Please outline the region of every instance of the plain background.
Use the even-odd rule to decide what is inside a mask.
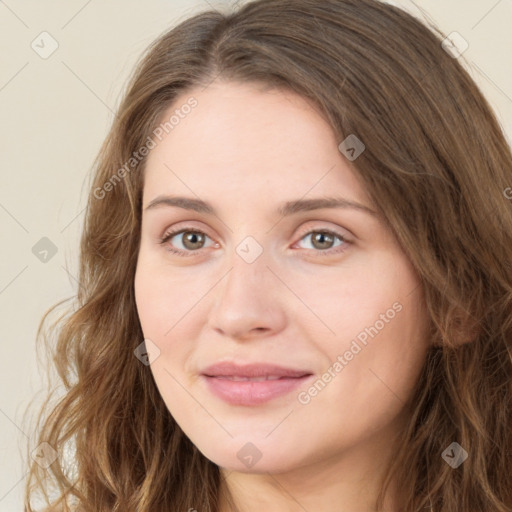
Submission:
[[[1,260],[0,269],[1,352],[0,367],[0,512],[21,511],[23,486],[27,470],[19,452],[24,453],[31,426],[21,422],[24,411],[32,397],[38,400],[44,396],[44,371],[37,365],[35,333],[42,315],[51,305],[74,294],[76,289],[77,249],[87,191],[82,187],[97,152],[110,126],[128,75],[138,57],[150,42],[167,29],[197,12],[212,8],[226,12],[236,1],[192,0],[151,0],[142,2],[115,0],[30,1],[0,0],[0,136],[2,184],[0,191]],[[426,16],[446,34],[457,31],[470,45],[461,58],[495,110],[510,142],[512,135],[512,0],[401,0],[392,2],[424,20]],[[58,49],[44,60],[32,47],[46,30],[58,44]],[[45,262],[40,260],[31,249],[44,237],[50,239],[58,251]]]

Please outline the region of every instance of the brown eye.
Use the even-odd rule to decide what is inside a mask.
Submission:
[[[330,249],[334,241],[335,237],[327,232],[316,232],[311,235],[311,239],[313,246],[319,249]]]
[[[310,238],[313,249],[317,249],[317,252],[330,252],[335,247],[342,247],[331,252],[339,252],[345,250],[345,246],[349,243],[344,236],[335,232],[327,230],[315,230],[309,232],[300,239],[302,240]],[[337,239],[341,241],[335,246],[335,241]]]
[[[204,234],[199,232],[185,231],[181,233],[183,233],[182,242],[184,246],[188,249],[192,250],[196,250],[202,248],[202,244],[204,244]]]
[[[167,246],[166,248],[171,252],[185,256],[194,255],[194,252],[204,248],[205,239],[210,237],[201,231],[184,228],[186,229],[176,230],[178,231],[168,232],[160,239],[160,243]],[[174,248],[174,243],[168,243],[174,238],[180,239],[179,235],[181,235],[181,243],[184,249],[178,248]]]

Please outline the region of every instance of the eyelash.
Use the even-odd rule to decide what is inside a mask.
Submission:
[[[343,243],[335,249],[318,250],[310,249],[311,250],[319,253],[322,255],[329,254],[329,255],[343,252],[346,250],[345,245],[350,243],[343,235],[331,230],[325,230],[318,229],[314,230],[310,230],[303,235],[300,240],[311,234],[316,233],[328,234],[340,239]],[[207,234],[194,228],[188,228],[181,228],[174,231],[167,232],[159,239],[159,243],[164,246],[168,241],[176,235],[187,232],[202,234],[210,238]],[[202,249],[185,251],[166,246],[166,250],[177,255],[187,257],[197,255],[195,254]]]

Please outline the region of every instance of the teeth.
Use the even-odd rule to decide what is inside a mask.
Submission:
[[[281,378],[278,376],[270,376],[254,377],[248,378],[250,377],[232,376],[219,376],[218,378],[234,381],[252,381],[256,382],[270,380],[277,380]]]

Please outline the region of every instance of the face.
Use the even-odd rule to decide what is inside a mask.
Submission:
[[[338,141],[326,121],[304,98],[287,91],[263,91],[254,85],[215,82],[204,90],[198,88],[183,94],[162,118],[166,120],[192,96],[198,102],[149,153],[145,174],[141,241],[135,280],[136,305],[152,363],[149,367],[170,413],[198,449],[218,466],[244,472],[282,472],[336,456],[355,446],[362,446],[381,432],[389,432],[401,416],[426,356],[426,314],[419,280],[403,251],[378,216],[352,166],[338,148]],[[286,378],[275,368],[265,374],[281,378],[267,381],[236,381],[238,369],[226,370],[224,378],[202,375],[210,365],[227,362],[239,365],[270,364],[298,371]],[[210,204],[191,210],[192,203],[170,201],[178,196]],[[310,201],[329,197],[346,200],[331,207]]]

